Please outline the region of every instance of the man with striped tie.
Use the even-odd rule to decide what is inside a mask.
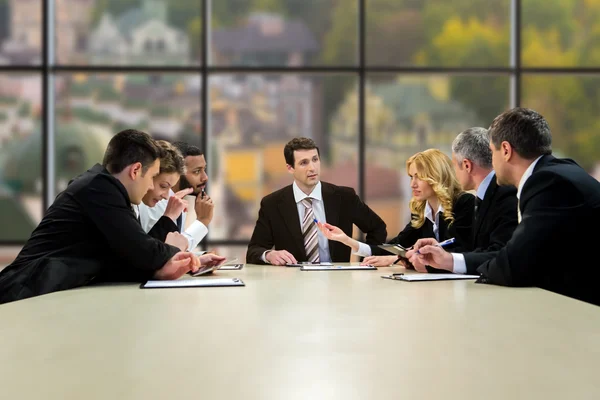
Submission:
[[[351,237],[353,223],[366,234],[366,242],[375,245],[383,243],[387,235],[386,226],[383,220],[365,204],[360,199],[352,188],[339,186],[320,181],[320,152],[315,142],[308,138],[294,138],[283,148],[288,172],[295,178],[291,185],[270,194],[262,199],[257,222],[249,244],[246,259],[247,263],[281,265],[306,261],[315,262],[350,262],[350,249],[341,243],[328,241],[318,229],[315,221],[328,222],[339,227]]]

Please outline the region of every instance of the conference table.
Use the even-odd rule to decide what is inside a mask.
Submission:
[[[235,277],[245,281],[245,287],[157,289],[140,289],[138,284],[97,285],[0,305],[0,399],[414,399],[600,399],[600,307],[535,288],[506,288],[465,281],[407,282],[382,279],[381,275],[404,271],[402,267],[380,268],[375,271],[302,271],[297,268],[247,265],[240,271],[217,271],[216,276],[203,278]]]

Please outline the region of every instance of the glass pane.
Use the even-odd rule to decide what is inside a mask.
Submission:
[[[0,65],[35,65],[41,63],[42,29],[41,0],[0,0]]]
[[[522,0],[522,62],[524,66],[537,67],[587,67],[600,66],[600,1],[550,0]]]
[[[522,106],[534,109],[543,115],[548,121],[552,134],[553,152],[556,156],[572,158],[596,177],[600,179],[600,116],[598,112],[600,105],[600,76],[539,75],[525,75],[523,79],[523,95]]]
[[[55,168],[57,192],[64,190],[69,180],[97,163],[101,163],[106,146],[113,135],[124,129],[133,128],[150,133],[154,138],[172,141],[181,140],[196,144],[200,143],[201,125],[201,111],[200,102],[201,80],[198,75],[166,74],[60,74],[56,78],[55,150],[56,164]]]
[[[353,155],[357,153],[358,136],[347,137],[344,130],[357,131],[356,121],[344,120],[347,115],[355,116],[358,110],[356,101],[346,104],[344,99],[356,90],[357,79],[350,75],[317,75],[295,74],[275,75],[253,74],[249,75],[210,75],[210,133],[207,160],[209,167],[209,192],[215,203],[215,215],[211,224],[209,236],[211,240],[235,239],[240,240],[249,239],[253,231],[262,197],[292,183],[293,179],[287,170],[283,154],[284,145],[294,137],[302,136],[314,139],[319,147],[322,159],[321,168],[321,179],[335,184],[357,188],[358,172],[356,158],[335,158],[336,148],[341,146]]]
[[[367,13],[366,20],[366,59],[368,65],[387,66],[432,66],[438,67],[480,66],[507,66],[509,62],[510,29],[510,0],[430,0],[426,1],[408,0],[366,0]],[[340,37],[340,42],[348,39]]]
[[[385,74],[373,74],[368,77],[368,85],[366,93],[366,202],[387,222],[389,238],[393,237],[409,222],[408,204],[411,194],[405,163],[411,155],[428,148],[438,148],[450,155],[452,142],[458,133],[470,127],[480,126],[489,127],[493,118],[508,108],[509,78],[504,76],[400,76]]]
[[[41,220],[43,210],[42,151],[42,132],[41,123],[42,107],[41,80],[39,75],[12,74],[0,74],[0,227],[0,241],[26,241],[33,230]]]
[[[258,66],[296,66],[323,65],[357,65],[357,37],[358,33],[357,0],[265,0],[254,1],[238,0],[211,0],[211,63],[215,65]]]
[[[55,13],[56,61],[61,64],[92,65],[158,65],[180,66],[200,64],[201,55],[201,18],[202,2],[197,0],[56,0]]]

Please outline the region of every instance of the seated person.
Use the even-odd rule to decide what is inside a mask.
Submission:
[[[143,229],[153,235],[152,228],[160,221],[164,224],[159,230],[157,237],[161,237],[165,230],[169,225],[160,219],[166,214],[171,218],[175,215],[175,223],[179,232],[183,235],[188,242],[186,249],[192,251],[208,233],[208,226],[213,218],[214,206],[213,200],[205,191],[208,180],[208,176],[206,172],[206,162],[203,152],[198,147],[182,142],[176,142],[167,146],[164,141],[163,145],[168,153],[172,153],[174,149],[178,150],[180,155],[176,156],[172,155],[170,159],[175,160],[178,156],[183,156],[185,166],[184,171],[174,166],[167,168],[173,171],[177,170],[181,172],[175,183],[168,189],[168,197],[161,195],[153,196],[149,195],[151,207],[146,208],[141,216],[141,221]],[[192,208],[196,215],[192,223],[186,224],[188,203],[183,198],[188,194],[196,197]],[[154,204],[153,199],[160,200]],[[171,176],[171,180],[175,180],[175,176]],[[167,184],[163,178],[163,186]],[[182,242],[181,237],[177,241]],[[169,204],[171,208],[167,211]]]
[[[154,187],[146,193],[137,209],[142,227],[147,232],[152,236],[164,242],[169,233],[179,233],[181,229],[183,211],[185,211],[187,204],[183,198],[184,196],[193,192],[192,188],[184,189],[173,195],[171,188],[175,187],[178,183],[181,175],[185,173],[184,159],[178,149],[168,142],[161,140],[156,142],[159,147],[163,150],[163,155],[160,160],[160,168],[159,173],[154,179]],[[175,245],[182,250],[193,250],[188,248],[189,242],[185,235],[177,234],[170,236]],[[150,215],[152,208],[156,206],[162,200],[167,200],[167,206],[164,213],[158,220],[154,220]]]
[[[387,243],[392,244],[398,244],[406,248],[410,247],[421,238],[434,238],[440,242],[450,238],[456,239],[453,247],[465,246],[471,241],[471,229],[474,207],[474,196],[462,190],[453,170],[451,161],[449,157],[437,149],[429,149],[411,156],[406,162],[406,166],[409,177],[413,196],[410,201],[411,220],[397,236]],[[330,240],[342,243],[351,248],[354,253],[365,258],[362,263],[377,266],[387,266],[400,262],[406,267],[411,267],[406,259],[393,255],[384,255],[388,253],[376,245],[362,243],[354,239],[334,225],[320,222],[319,226],[324,235]]]
[[[182,252],[177,248],[153,238],[143,231],[132,206],[139,204],[147,191],[153,187],[153,179],[159,172],[159,159],[162,153],[152,138],[144,132],[128,129],[117,134],[109,142],[102,165],[97,164],[71,182],[65,190],[59,194],[12,264],[0,272],[0,304],[103,281],[124,281],[143,282],[149,279],[176,279],[190,271],[197,272],[201,263],[199,258],[188,252]],[[220,257],[213,261],[211,256],[209,263],[219,263]]]
[[[315,262],[350,262],[350,250],[339,243],[331,243],[319,232],[314,220],[338,224],[343,232],[352,234],[352,225],[356,224],[366,235],[367,243],[381,243],[387,235],[386,226],[379,216],[360,200],[352,188],[338,186],[320,181],[320,152],[315,142],[308,138],[295,138],[285,145],[284,156],[288,172],[295,178],[293,184],[268,195],[262,199],[257,222],[248,247],[246,259],[247,263],[281,265],[306,261]]]
[[[429,265],[436,268],[458,273],[476,274],[476,269],[481,263],[494,257],[497,253],[508,241],[517,225],[517,207],[516,188],[509,186],[499,186],[496,181],[496,176],[492,166],[492,154],[489,144],[487,129],[481,128],[471,128],[459,134],[452,144],[452,159],[455,171],[459,181],[464,189],[476,191],[476,207],[472,235],[474,243],[462,252],[455,250],[451,253],[437,246],[423,250],[434,252],[439,256],[429,258]],[[417,271],[427,272],[426,267],[414,253],[427,245],[434,245],[438,243],[434,238],[429,239],[419,239],[415,245],[413,251],[408,252],[407,256]]]
[[[490,146],[492,153],[492,162],[499,185],[509,185],[517,188],[518,207],[517,211],[518,225],[510,239],[494,258],[485,261],[476,269],[480,276],[478,282],[513,287],[534,286],[600,306],[600,291],[598,285],[600,270],[596,264],[593,250],[597,244],[597,235],[584,233],[585,228],[597,226],[600,221],[600,183],[572,160],[556,158],[552,154],[552,135],[546,119],[534,110],[518,107],[507,111],[495,118],[489,129]],[[422,250],[423,263],[429,263],[430,255],[425,246]]]

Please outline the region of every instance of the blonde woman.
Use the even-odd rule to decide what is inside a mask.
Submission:
[[[434,238],[439,242],[455,237],[455,243],[446,249],[458,249],[468,247],[471,240],[471,228],[473,220],[475,196],[463,191],[456,177],[450,158],[439,150],[435,149],[429,149],[411,156],[407,161],[406,165],[412,191],[412,196],[409,206],[411,214],[411,220],[403,230],[393,239],[387,243],[398,244],[406,248],[410,247],[420,238]],[[339,228],[325,223],[318,226],[328,239],[341,242],[352,248],[353,253],[365,258],[362,263],[377,266],[388,266],[400,262],[405,266],[409,267],[407,260],[394,255],[390,255],[378,247],[359,242],[344,234]]]

